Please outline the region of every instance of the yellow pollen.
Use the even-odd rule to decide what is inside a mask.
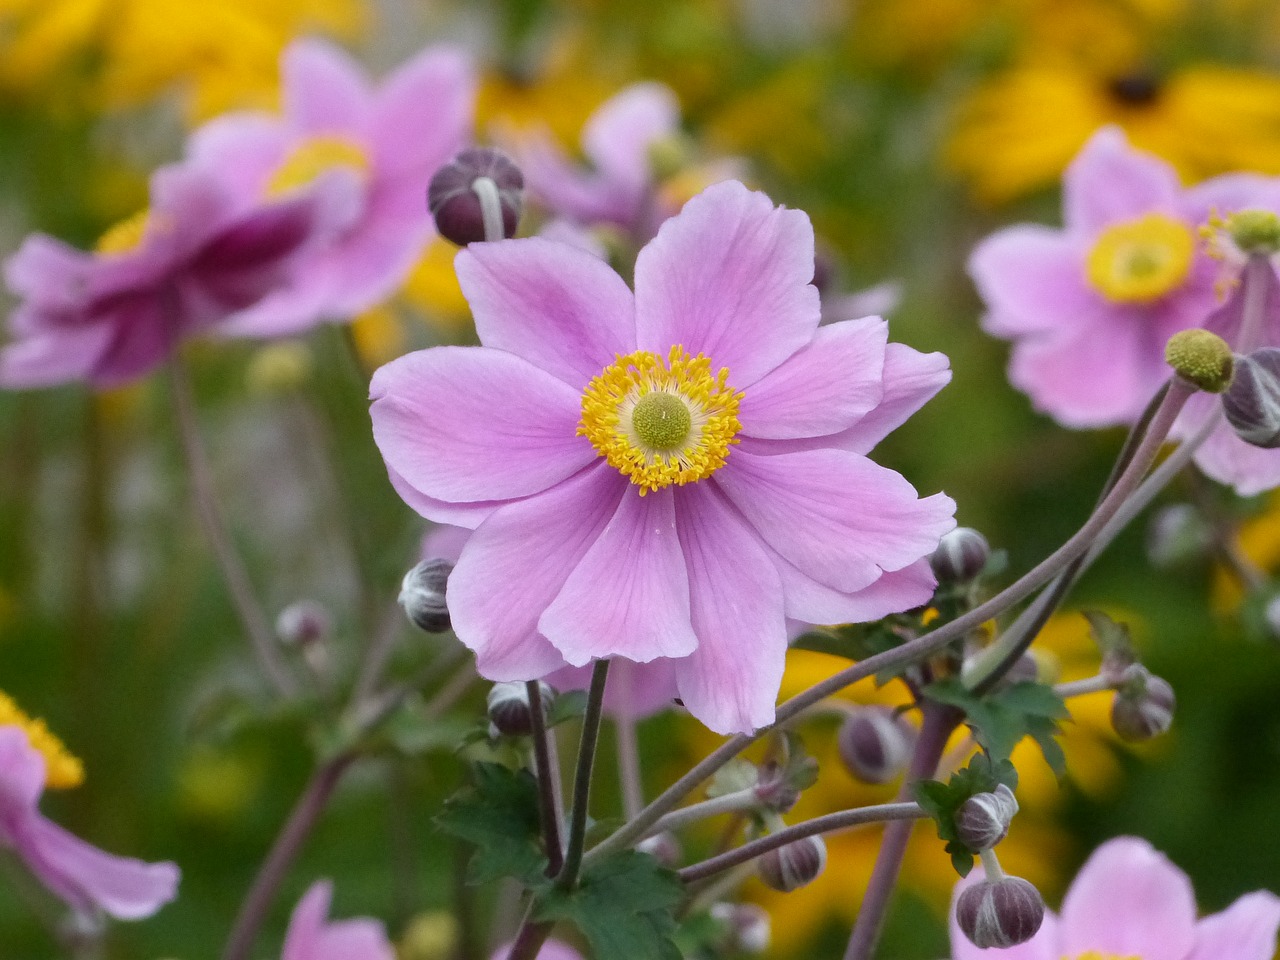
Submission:
[[[267,195],[273,197],[308,186],[317,178],[329,170],[341,167],[349,168],[366,177],[370,168],[370,159],[361,145],[347,138],[333,135],[323,135],[308,139],[296,148],[274,172],[267,186]]]
[[[142,243],[151,219],[150,211],[145,208],[108,228],[99,238],[95,246],[95,252],[104,255],[118,255],[133,251]]]
[[[0,726],[16,726],[22,729],[32,747],[44,757],[46,765],[46,789],[66,789],[79,786],[85,780],[82,762],[70,753],[59,739],[49,731],[43,720],[31,718],[21,710],[11,698],[0,691]]]
[[[587,438],[602,457],[640,488],[640,496],[673,484],[680,485],[701,480],[723,466],[741,428],[737,413],[742,394],[728,385],[728,368],[711,373],[711,361],[703,355],[690,356],[679,345],[672,347],[666,360],[644,350],[620,357],[587,385],[582,398],[582,416],[577,433]]]
[[[1111,226],[1102,233],[1088,254],[1086,266],[1089,283],[1108,299],[1120,303],[1150,303],[1171,292],[1185,280],[1191,266],[1195,245],[1192,231],[1182,222],[1161,214],[1149,214],[1140,218]]]
[[[1124,956],[1096,951],[1087,951],[1072,958],[1064,956],[1061,960],[1143,960],[1136,955],[1130,955]]]

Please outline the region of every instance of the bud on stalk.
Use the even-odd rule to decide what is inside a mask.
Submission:
[[[771,850],[762,855],[758,862],[758,872],[761,879],[770,888],[782,892],[790,892],[811,882],[821,874],[826,865],[827,853],[824,841],[820,837],[810,836]]]
[[[471,148],[461,152],[432,177],[428,190],[428,206],[441,236],[461,246],[475,242],[513,237],[516,231],[522,210],[523,174],[511,159],[500,151],[483,148]]]
[[[985,880],[968,887],[962,891],[956,902],[955,913],[957,924],[968,939],[979,948],[1007,948],[1029,941],[1042,925],[1045,909],[1043,900],[1034,886],[1022,878],[1011,876],[1003,876],[995,880]]]

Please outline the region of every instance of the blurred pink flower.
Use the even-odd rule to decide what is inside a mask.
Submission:
[[[175,897],[180,874],[173,862],[147,863],[139,860],[111,855],[89,844],[42,816],[37,807],[45,785],[46,769],[44,757],[31,744],[25,731],[19,726],[0,726],[0,847],[10,847],[46,887],[77,910],[88,911],[100,910],[114,917],[129,920],[149,917]]]
[[[342,215],[344,184],[329,179],[310,193],[275,203],[243,204],[207,174],[187,167],[168,167],[152,176],[150,210],[106,233],[96,253],[83,252],[47,235],[33,234],[4,265],[8,287],[23,300],[10,318],[11,343],[0,352],[0,385],[9,388],[38,387],[83,380],[102,388],[137,379],[165,361],[182,339],[204,332],[230,332],[227,317],[256,303],[281,283],[288,267]]]
[[[461,51],[445,47],[430,48],[400,67],[374,89],[360,66],[334,44],[317,39],[293,41],[282,57],[284,116],[255,113],[230,114],[212,121],[193,134],[189,148],[191,161],[217,175],[234,193],[255,203],[268,196],[286,196],[306,187],[321,172],[339,170],[356,182],[349,224],[331,243],[295,265],[285,285],[255,307],[242,313],[231,326],[232,333],[253,336],[279,336],[299,331],[323,320],[345,321],[389,296],[405,277],[435,232],[424,198],[430,176],[464,145],[472,129],[475,83],[469,61]]]
[[[327,919],[332,896],[332,882],[323,879],[313,884],[296,906],[289,923],[282,951],[282,960],[395,960],[396,952],[387,937],[381,922],[366,917],[333,922]]]
[[[983,241],[970,257],[969,270],[988,309],[983,324],[989,333],[1014,341],[1009,378],[1042,411],[1069,427],[1098,427],[1134,421],[1169,372],[1164,362],[1164,344],[1175,331],[1202,325],[1218,303],[1215,291],[1220,266],[1199,247],[1196,230],[1203,221],[1200,204],[1182,188],[1174,169],[1164,161],[1130,147],[1120,129],[1109,126],[1093,136],[1068,168],[1064,181],[1064,229],[1025,224],[1004,229]]]
[[[582,960],[581,954],[561,941],[554,939],[548,939],[540,949],[537,955],[537,960]],[[507,944],[492,953],[490,960],[505,960],[509,957],[512,944]]]
[[[371,385],[373,430],[393,484],[408,504],[430,519],[476,528],[449,580],[449,608],[458,637],[476,652],[479,672],[494,680],[526,680],[614,655],[639,663],[674,659],[677,688],[689,711],[714,731],[747,730],[772,721],[787,643],[786,618],[812,622],[868,621],[926,602],[935,584],[926,557],[953,523],[954,502],[940,494],[922,499],[905,479],[866,458],[871,448],[949,381],[947,358],[888,343],[886,324],[876,317],[820,327],[810,220],[735,182],[724,182],[693,198],[639,254],[634,294],[608,266],[587,252],[536,238],[475,245],[459,254],[456,265],[484,347],[438,347],[396,359],[376,372]]]
[[[1083,960],[1095,958],[1136,958],[1140,960],[1272,960],[1280,921],[1280,899],[1265,890],[1243,895],[1224,911],[1199,920],[1192,886],[1186,875],[1143,839],[1119,836],[1098,848],[1078,873],[1066,895],[1060,916],[1047,911],[1041,928],[1030,941],[1008,949],[976,948],[957,927],[951,910],[952,960]],[[979,867],[956,890],[982,878]]]

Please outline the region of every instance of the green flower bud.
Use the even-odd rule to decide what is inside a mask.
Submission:
[[[1167,363],[1185,380],[1200,389],[1208,392],[1219,393],[1227,389],[1233,379],[1234,359],[1230,348],[1221,337],[1205,329],[1190,329],[1174,334],[1166,344],[1165,357]]]
[[[1235,212],[1227,217],[1225,226],[1233,242],[1245,253],[1268,255],[1280,252],[1280,218],[1272,211],[1253,209]]]

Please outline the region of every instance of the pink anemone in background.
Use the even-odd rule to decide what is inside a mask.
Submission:
[[[75,909],[88,912],[100,910],[117,919],[132,920],[149,917],[175,897],[180,876],[179,868],[171,862],[151,863],[109,854],[86,842],[44,817],[37,808],[46,783],[46,760],[32,745],[21,726],[0,726],[0,847],[10,847],[41,883]]]
[[[431,175],[467,143],[473,124],[475,82],[470,61],[461,51],[448,47],[429,48],[398,68],[374,88],[360,66],[339,47],[317,38],[292,42],[282,57],[284,115],[239,112],[215,119],[193,134],[189,147],[189,161],[219,177],[231,191],[249,202],[294,194],[325,172],[341,171],[355,182],[347,225],[329,243],[295,265],[282,288],[235,319],[230,331],[245,336],[278,336],[296,333],[324,320],[345,321],[389,297],[402,282],[435,232],[424,198]]]
[[[382,923],[369,917],[330,922],[328,918],[333,889],[331,881],[321,880],[312,885],[294,909],[286,934],[281,956],[282,960],[395,960],[396,952],[387,937]]]
[[[449,608],[457,636],[476,653],[478,671],[493,680],[528,680],[616,655],[637,663],[673,660],[679,695],[692,714],[716,732],[747,730],[771,723],[787,646],[787,622],[869,621],[928,601],[936,584],[926,558],[953,523],[954,503],[941,493],[922,499],[902,476],[867,459],[870,450],[949,380],[947,358],[888,343],[886,324],[875,316],[820,327],[810,220],[731,181],[707,188],[664,226],[636,260],[635,295],[615,272],[590,253],[537,238],[473,245],[457,257],[458,273],[484,347],[437,347],[402,357],[379,369],[371,384],[373,430],[393,484],[408,504],[431,520],[474,528],[449,581]]]

